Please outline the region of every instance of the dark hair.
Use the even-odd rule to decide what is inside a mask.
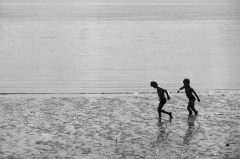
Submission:
[[[183,80],[184,85],[189,85],[190,84],[190,80],[186,78],[186,79]]]
[[[157,88],[158,86],[157,82],[153,81],[151,81],[150,84],[152,87]]]

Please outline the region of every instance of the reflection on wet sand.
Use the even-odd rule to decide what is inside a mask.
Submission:
[[[159,133],[157,139],[157,143],[160,143],[169,137],[167,136],[171,133],[165,129],[167,128],[169,123],[171,123],[172,119],[171,121],[171,117],[168,121],[164,122],[159,122],[158,127],[159,125]]]
[[[188,126],[188,130],[187,128],[185,135],[183,139],[183,143],[188,145],[193,137],[197,130],[195,125],[195,121],[197,117],[189,117],[187,121]]]
[[[152,144],[154,146],[152,147],[158,146],[167,140],[169,135],[171,132],[167,130],[168,124],[172,122],[172,121],[171,117],[168,121],[160,122],[158,124],[158,133],[156,141]]]
[[[125,158],[180,158],[212,158],[222,158],[235,157],[239,156],[239,120],[240,122],[239,107],[234,104],[238,103],[240,98],[240,91],[234,92],[218,92],[212,95],[201,93],[202,103],[198,118],[186,118],[186,113],[185,96],[177,94],[172,95],[173,100],[168,103],[168,110],[174,112],[175,116],[172,122],[168,120],[167,116],[163,116],[162,122],[158,123],[158,115],[155,108],[153,111],[153,105],[156,105],[155,100],[156,96],[151,94],[147,95],[86,95],[41,95],[37,96],[17,95],[8,95],[0,96],[0,139],[1,143],[0,154],[0,158],[112,158],[116,159]],[[227,116],[218,115],[223,113]]]

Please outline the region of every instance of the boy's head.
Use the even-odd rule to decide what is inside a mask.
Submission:
[[[190,80],[186,78],[186,79],[183,80],[184,85],[188,86],[189,84],[190,86]]]
[[[155,88],[159,87],[158,86],[157,82],[153,81],[150,82],[151,87]]]

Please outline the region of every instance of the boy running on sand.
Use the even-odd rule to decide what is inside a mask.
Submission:
[[[159,98],[160,102],[158,107],[159,121],[160,123],[161,121],[161,112],[169,115],[170,118],[174,118],[172,117],[172,113],[170,112],[166,112],[168,111],[162,110],[162,109],[167,100],[168,99],[169,101],[170,99],[170,97],[167,91],[164,89],[158,86],[157,82],[153,81],[152,80],[150,84],[153,88],[157,89],[157,91]],[[167,97],[167,99],[166,98],[164,94],[166,93]]]
[[[177,92],[178,92],[179,94],[180,90],[185,89],[186,96],[188,97],[189,101],[187,109],[189,113],[189,117],[193,116],[192,115],[192,110],[195,114],[196,116],[198,113],[199,112],[195,109],[194,104],[196,99],[195,98],[196,95],[198,101],[200,102],[200,100],[198,96],[194,90],[194,89],[190,87],[190,81],[189,79],[185,79],[183,80],[184,86],[180,88]]]

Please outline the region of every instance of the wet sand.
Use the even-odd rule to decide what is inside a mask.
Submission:
[[[155,158],[205,158],[239,158],[240,154],[239,150],[240,146],[240,91],[203,91],[199,93],[201,100],[200,104],[196,103],[196,108],[200,114],[194,118],[188,118],[186,109],[187,101],[185,94],[171,94],[171,100],[164,106],[165,110],[172,111],[174,118],[171,122],[166,114],[162,115],[162,124],[158,123],[157,112],[157,108],[158,102],[156,94],[110,95],[32,95],[0,95],[0,158],[23,158],[27,159],[38,158],[88,158],[92,159],[96,158],[146,158],[150,159]]]

